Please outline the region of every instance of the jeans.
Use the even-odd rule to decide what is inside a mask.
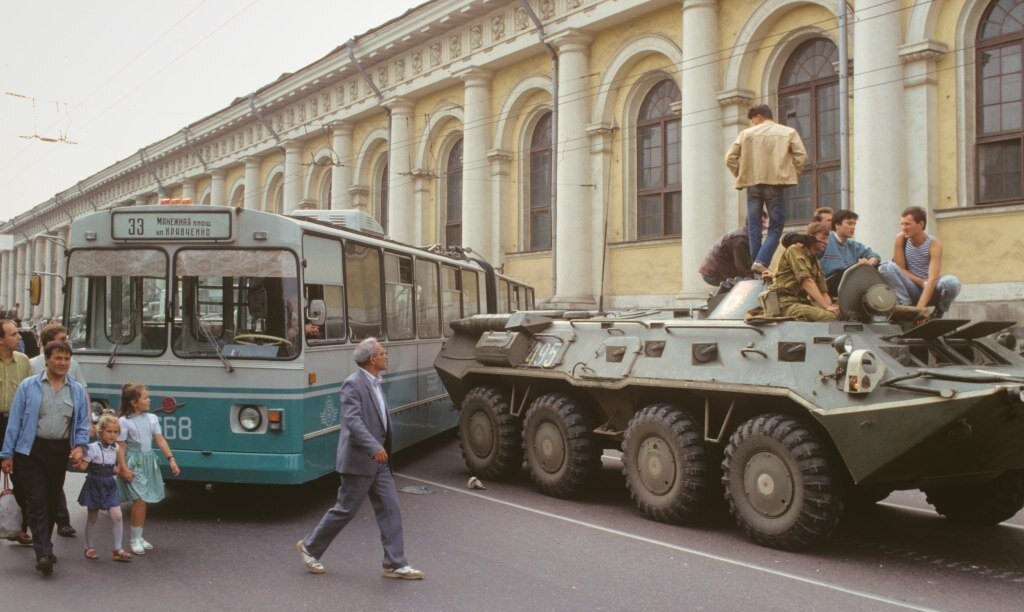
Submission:
[[[752,261],[767,266],[769,265],[779,244],[786,219],[785,214],[785,203],[783,193],[785,186],[777,185],[758,184],[747,187],[747,223],[749,243]],[[769,227],[763,243],[761,215],[766,208],[769,219]]]
[[[916,305],[922,293],[922,288],[915,284],[900,267],[889,261],[880,266],[879,271],[886,279],[889,285],[893,288],[900,305]],[[958,295],[961,289],[961,282],[953,275],[943,275],[938,280],[929,305],[935,305],[940,315],[948,312],[952,302]]]
[[[14,469],[18,479],[18,487],[22,487],[37,559],[53,554],[52,535],[65,478],[68,458],[70,448],[68,440],[48,440],[36,437],[30,455],[14,453]]]

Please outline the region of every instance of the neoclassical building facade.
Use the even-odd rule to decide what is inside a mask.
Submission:
[[[810,156],[800,184],[788,193],[788,219],[795,226],[807,221],[815,207],[840,203],[838,0],[434,0],[343,45],[325,57],[253,92],[74,185],[54,185],[55,196],[0,226],[15,237],[15,250],[0,255],[0,304],[24,303],[31,271],[60,271],[64,257],[58,241],[73,218],[96,209],[150,203],[167,196],[288,214],[298,208],[359,208],[375,214],[392,238],[412,244],[462,244],[537,288],[538,301],[573,307],[673,306],[691,303],[710,292],[696,270],[716,237],[743,222],[744,194],[735,190],[722,158],[755,103],[769,103],[780,121],[799,129]],[[1024,0],[858,0],[849,3],[850,201],[860,216],[857,237],[889,259],[902,208],[916,204],[929,210],[928,229],[946,244],[942,270],[962,278],[961,315],[1024,318],[1024,270],[1019,266],[1024,230]],[[47,316],[60,311],[59,282],[49,275],[43,303],[28,315]]]

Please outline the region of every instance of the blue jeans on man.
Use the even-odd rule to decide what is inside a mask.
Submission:
[[[751,258],[754,264],[759,263],[766,267],[769,265],[779,244],[786,220],[784,194],[783,196],[784,185],[757,184],[747,187],[747,225]],[[769,221],[768,231],[762,244],[762,210],[767,210]]]
[[[893,289],[899,304],[904,305],[916,305],[922,294],[922,288],[912,281],[902,269],[892,262],[886,262],[880,266],[879,271]],[[940,316],[948,312],[952,302],[958,295],[961,289],[961,282],[954,275],[942,275],[937,282],[929,305],[934,305]]]

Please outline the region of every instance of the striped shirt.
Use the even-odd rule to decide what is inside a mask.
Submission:
[[[907,270],[912,274],[927,281],[930,261],[930,247],[932,240],[932,236],[926,233],[926,238],[921,246],[915,247],[910,239],[904,238],[904,251],[906,266]]]

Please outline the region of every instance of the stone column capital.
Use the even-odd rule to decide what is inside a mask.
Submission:
[[[411,115],[414,105],[413,101],[403,97],[393,97],[382,100],[381,104],[390,110],[394,116],[395,115],[406,116]]]
[[[682,10],[685,11],[689,9],[700,8],[710,8],[716,10],[718,10],[720,6],[720,0],[680,0],[680,4],[682,5]]]
[[[247,168],[254,167],[258,167],[262,162],[262,158],[258,156],[253,155],[243,158],[242,160]]]
[[[226,175],[226,168],[211,168],[209,171],[209,175],[213,178],[218,179],[223,179]]]
[[[922,40],[917,42],[903,45],[897,48],[899,57],[903,63],[910,63],[919,61],[934,62],[944,56],[948,51],[948,46],[944,43],[932,40]]]
[[[341,120],[337,120],[330,123],[330,127],[334,136],[351,136],[354,130],[354,125],[350,122]]]
[[[290,154],[301,154],[303,147],[303,143],[294,139],[289,140],[285,141],[281,145],[287,155]]]
[[[465,68],[451,73],[457,78],[463,81],[467,87],[485,87],[489,86],[494,74],[492,70],[476,67]]]
[[[720,91],[717,95],[717,101],[721,107],[726,107],[734,105],[748,105],[755,99],[755,92],[745,89],[737,88],[733,89]]]
[[[546,41],[557,49],[559,53],[571,53],[575,52],[582,53],[587,51],[594,38],[593,34],[583,30],[575,29],[567,29],[547,37]]]

